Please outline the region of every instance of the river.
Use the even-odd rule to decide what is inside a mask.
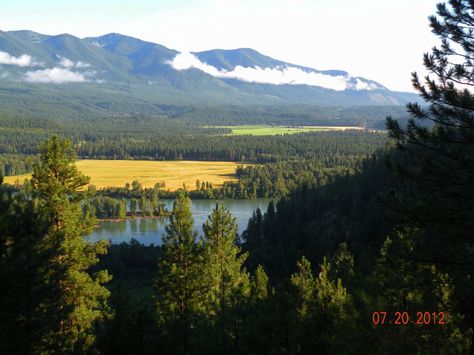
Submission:
[[[105,239],[115,243],[128,242],[133,238],[143,244],[148,245],[153,244],[157,245],[161,244],[161,238],[165,231],[165,226],[168,222],[167,218],[162,222],[157,219],[138,219],[119,221],[100,221],[99,226],[86,238],[92,242]],[[236,199],[214,200],[193,200],[191,206],[191,210],[194,220],[194,230],[200,235],[202,235],[202,226],[211,212],[217,202],[224,205],[232,214],[236,218],[239,234],[246,229],[248,221],[255,209],[260,208],[263,214],[266,210],[270,199],[259,198],[261,199],[250,199],[240,200]],[[173,200],[161,200],[168,210],[172,210]]]

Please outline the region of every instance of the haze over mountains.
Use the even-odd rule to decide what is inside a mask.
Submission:
[[[342,70],[321,71],[288,63],[271,58],[249,48],[230,50],[212,50],[194,53],[181,53],[158,44],[115,33],[83,39],[67,34],[51,36],[29,31],[0,32],[0,104],[9,106],[35,102],[44,104],[61,102],[66,105],[72,105],[93,110],[117,112],[135,110],[152,111],[162,105],[297,105],[301,104],[327,106],[384,105],[402,105],[417,98],[414,94],[390,91],[381,84],[366,78],[354,77]]]

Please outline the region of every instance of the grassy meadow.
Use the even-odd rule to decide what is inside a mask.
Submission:
[[[310,132],[331,131],[353,129],[363,129],[362,127],[352,126],[281,126],[259,125],[241,125],[237,126],[218,126],[221,128],[227,128],[232,130],[231,135],[275,135],[292,134]]]
[[[239,163],[231,162],[195,161],[151,161],[129,160],[81,160],[76,163],[79,170],[85,175],[91,177],[91,184],[98,188],[111,187],[123,187],[127,182],[131,183],[134,180],[138,180],[145,187],[153,187],[155,183],[164,181],[166,185],[164,189],[173,191],[183,187],[183,183],[191,190],[195,190],[195,183],[197,179],[201,181],[209,181],[215,186],[220,186],[225,181],[235,180],[235,171]],[[30,173],[25,175],[8,176],[3,179],[7,183],[14,184],[16,180],[22,181],[27,178],[31,177]]]

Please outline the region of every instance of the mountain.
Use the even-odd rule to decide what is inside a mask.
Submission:
[[[20,107],[23,103],[40,101],[43,105],[63,103],[84,111],[128,112],[143,111],[148,112],[159,111],[159,105],[298,105],[341,106],[401,105],[418,99],[414,94],[390,91],[381,84],[369,79],[353,76],[342,70],[323,71],[280,61],[264,55],[250,48],[227,50],[218,49],[192,53],[181,53],[158,44],[115,33],[97,37],[80,38],[67,34],[51,36],[29,31],[0,31],[0,103],[3,109]]]

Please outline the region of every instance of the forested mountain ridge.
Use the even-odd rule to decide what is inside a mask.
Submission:
[[[98,37],[80,38],[67,34],[50,36],[30,31],[0,31],[0,91],[13,101],[1,100],[5,109],[22,106],[20,100],[29,100],[39,95],[44,104],[70,101],[78,106],[75,110],[93,110],[109,112],[134,112],[146,110],[156,113],[163,112],[155,105],[283,105],[302,104],[328,106],[402,105],[417,98],[414,94],[395,92],[372,80],[351,76],[343,70],[330,70],[322,71],[292,64],[270,58],[252,49],[215,50],[193,53],[181,53],[158,44],[115,33]],[[129,103],[136,108],[124,107],[124,103]]]

